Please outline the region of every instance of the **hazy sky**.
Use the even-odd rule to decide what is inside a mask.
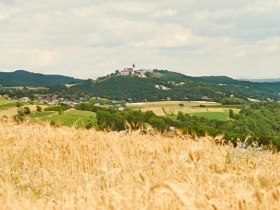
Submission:
[[[137,68],[153,68],[166,69],[183,73],[189,75],[226,75],[238,78],[269,78],[280,77],[280,0],[140,0],[116,0],[112,1],[100,0],[0,0],[0,71],[12,71],[18,69],[23,69],[35,72],[54,74],[64,74],[82,78],[94,78],[124,67],[128,67],[135,63]]]

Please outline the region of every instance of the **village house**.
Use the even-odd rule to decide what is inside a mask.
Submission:
[[[23,97],[19,99],[20,101],[27,102],[31,101],[29,97]]]

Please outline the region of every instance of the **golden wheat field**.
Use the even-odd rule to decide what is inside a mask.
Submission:
[[[37,125],[26,123],[18,124],[11,122],[0,122],[0,209],[4,210],[37,209],[66,210],[75,209],[151,209],[155,210],[166,209],[214,209],[280,209],[280,155],[267,152],[262,152],[252,149],[237,149],[229,145],[216,145],[211,137],[196,139],[182,136],[174,137],[167,137],[157,134],[144,135],[139,132],[115,133],[97,132],[93,130],[78,130],[64,127],[56,128],[46,125]]]

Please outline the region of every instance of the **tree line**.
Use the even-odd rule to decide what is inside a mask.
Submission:
[[[77,105],[76,109],[96,112],[98,129],[106,129],[118,131],[126,129],[128,124],[131,129],[138,129],[146,125],[149,125],[161,132],[166,131],[173,127],[180,129],[186,134],[194,134],[200,136],[204,136],[206,133],[212,136],[215,136],[219,134],[224,134],[226,139],[235,144],[238,139],[244,140],[249,137],[248,143],[256,141],[263,145],[270,146],[278,150],[280,149],[280,105],[275,103],[258,103],[252,105],[249,107],[243,107],[239,114],[235,114],[232,110],[229,112],[230,120],[228,121],[210,120],[205,118],[193,116],[180,112],[179,112],[177,116],[165,116],[167,117],[156,116],[152,111],[144,112],[128,109],[121,111],[114,107],[105,108],[103,107],[97,107],[92,104],[83,104]]]

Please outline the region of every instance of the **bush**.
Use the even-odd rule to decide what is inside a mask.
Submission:
[[[16,102],[16,107],[21,107],[23,105],[19,102],[20,101]]]
[[[31,112],[29,107],[24,107],[23,110],[24,114],[28,114],[27,115],[31,113]]]
[[[24,110],[20,107],[19,106],[17,110],[18,116],[24,116]]]
[[[55,120],[51,120],[50,123],[51,126],[57,126],[57,124]]]
[[[43,111],[42,110],[41,106],[37,105],[36,107],[36,111],[39,112]]]
[[[14,120],[19,123],[20,122],[24,121],[24,116],[22,115],[18,115],[20,114],[14,116]]]
[[[85,128],[88,129],[89,129],[93,127],[93,124],[89,119],[85,125]]]

